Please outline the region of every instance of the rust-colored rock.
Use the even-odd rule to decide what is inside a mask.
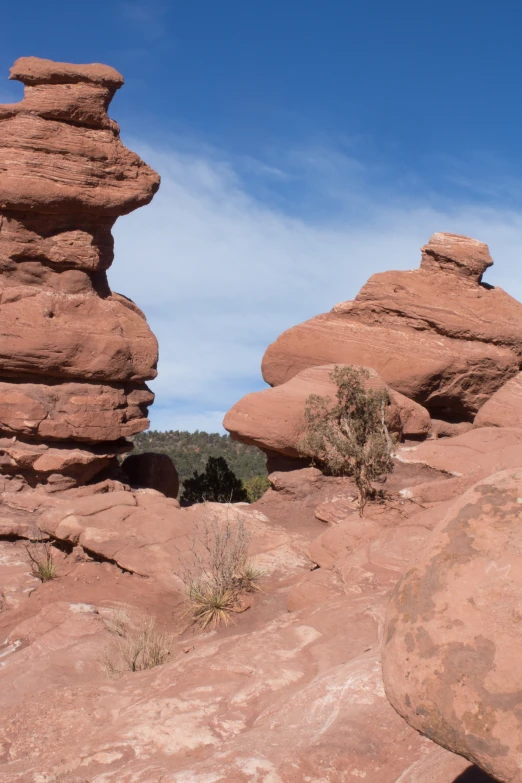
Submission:
[[[502,290],[481,284],[481,275],[492,262],[486,245],[475,240],[456,235],[437,233],[422,250],[423,255],[420,270],[379,273],[372,277],[353,301],[339,304],[329,313],[318,316],[285,332],[267,349],[263,361],[263,376],[271,386],[281,385],[307,367],[332,363],[372,366],[391,387],[425,406],[435,418],[453,421],[464,420],[471,421],[475,413],[507,380],[518,372],[522,354],[522,305]]]
[[[454,783],[470,763],[443,750],[410,728],[388,703],[382,684],[379,641],[388,588],[398,579],[405,560],[416,556],[419,540],[430,533],[424,526],[402,525],[389,509],[378,518],[384,523],[395,520],[390,529],[358,519],[360,532],[337,545],[333,539],[324,547],[336,562],[330,567],[313,570],[306,553],[310,541],[327,528],[319,521],[303,525],[302,512],[332,489],[337,493],[347,481],[322,477],[315,500],[274,493],[280,506],[275,519],[250,505],[206,504],[183,509],[157,492],[105,486],[93,496],[94,487],[74,488],[60,497],[41,493],[22,493],[27,508],[24,521],[19,507],[10,507],[15,528],[24,537],[23,521],[64,542],[54,553],[59,578],[42,586],[28,571],[24,541],[0,541],[0,600],[8,609],[0,613],[0,759],[6,780],[60,779],[65,783],[135,780],[140,783],[210,781],[226,783],[366,780],[381,783]],[[232,626],[207,634],[187,629],[187,606],[183,601],[182,564],[206,518],[221,524],[242,522],[253,536],[249,551],[263,574],[263,591],[250,594],[237,610]],[[122,639],[113,632],[123,610],[132,617],[156,618],[159,629],[173,633],[171,653],[161,667],[108,679],[103,663]]]
[[[148,427],[147,408],[154,398],[143,382],[156,376],[157,344],[142,312],[130,300],[111,291],[105,274],[113,259],[112,225],[117,217],[149,202],[159,186],[159,176],[120,142],[118,125],[106,116],[110,101],[124,80],[116,70],[100,64],[74,65],[31,57],[18,59],[10,74],[25,84],[24,98],[20,103],[0,106],[0,445],[0,472],[12,475],[18,470],[31,483],[64,473],[80,482],[88,479],[126,449],[123,439]],[[51,446],[63,456],[50,460],[48,451]],[[30,458],[44,448],[46,457]],[[89,471],[72,469],[89,463]],[[18,450],[14,456],[13,437]]]
[[[522,667],[520,661],[522,638],[520,599],[522,588],[521,522],[522,470],[518,468],[492,475],[473,486],[444,513],[424,551],[417,556],[397,586],[388,610],[384,654],[384,677],[387,695],[395,709],[416,729],[446,748],[466,757],[502,783],[518,783],[522,778],[520,763],[522,728]]]
[[[0,185],[0,204],[2,209],[39,211],[44,213],[71,212],[117,217],[149,202],[159,187],[159,176],[120,142],[118,125],[107,118],[107,108],[115,92],[123,83],[123,78],[114,69],[99,65],[70,65],[32,57],[19,59],[12,70],[10,77],[25,83],[24,101],[0,107],[0,164],[3,170]]]
[[[307,398],[314,393],[335,400],[336,388],[330,377],[335,364],[307,368],[277,387],[249,394],[237,403],[227,414],[224,420],[224,426],[231,434],[234,439],[257,446],[266,451],[276,452],[292,457],[299,456],[298,443],[304,432],[304,411]],[[389,388],[375,370],[366,368],[370,374],[367,384],[370,388],[386,387],[391,397],[387,412],[388,427],[390,431],[399,435],[418,436],[426,435],[430,429],[430,418],[426,409]]]
[[[421,247],[422,257],[420,268],[429,271],[441,271],[471,279],[479,284],[482,280],[482,276],[487,269],[494,264],[490,255],[488,246],[484,243],[461,235],[440,232],[432,235],[427,245]]]
[[[507,382],[484,404],[477,414],[474,420],[475,427],[522,427],[522,374],[521,372]]]

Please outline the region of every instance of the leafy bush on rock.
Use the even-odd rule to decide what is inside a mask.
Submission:
[[[392,456],[394,444],[386,425],[386,408],[390,401],[386,388],[371,389],[365,382],[371,377],[367,369],[350,366],[336,366],[329,376],[336,386],[336,401],[317,395],[308,396],[305,409],[305,431],[299,443],[300,452],[318,462],[329,474],[353,476],[357,489],[361,516],[367,501],[376,495],[371,482],[393,470]]]

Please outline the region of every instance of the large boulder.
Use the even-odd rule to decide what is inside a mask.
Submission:
[[[100,64],[74,65],[31,57],[18,59],[10,75],[26,85],[21,103],[0,106],[0,356],[0,474],[21,478],[31,484],[57,482],[60,474],[67,477],[66,484],[84,482],[115,462],[115,456],[131,447],[123,440],[148,427],[147,408],[154,398],[143,382],[156,376],[157,342],[139,308],[126,298],[111,291],[105,274],[113,259],[112,227],[117,217],[149,202],[159,186],[159,176],[121,142],[118,125],[107,116],[107,108],[124,79],[116,70]]]
[[[494,394],[490,398],[482,407],[477,414],[474,420],[475,427],[522,427],[522,373],[518,373],[517,375],[508,381]]]
[[[386,692],[392,704],[411,726],[444,747],[469,759],[502,783],[519,783],[522,779],[521,765],[522,709],[522,614],[520,602],[522,591],[522,524],[521,517],[522,489],[522,468],[515,468],[490,476],[474,485],[441,514],[440,520],[423,552],[419,553],[396,587],[387,613],[383,667]]]
[[[476,240],[456,235],[437,233],[423,249],[420,269],[410,271],[392,271],[373,275],[353,301],[339,304],[329,313],[318,316],[285,332],[266,350],[262,367],[264,379],[272,386],[280,385],[310,366],[332,363],[372,366],[391,387],[425,406],[435,418],[447,420],[471,420],[480,407],[510,378],[518,372],[522,351],[522,305],[501,289],[481,283],[482,274],[492,262],[487,245]]]
[[[231,434],[232,438],[258,447],[266,451],[276,452],[292,457],[299,456],[298,443],[303,434],[305,426],[304,412],[307,398],[314,393],[335,400],[336,387],[330,376],[336,365],[331,364],[307,368],[280,386],[247,395],[237,403],[225,416],[224,426]],[[430,418],[426,409],[389,388],[376,371],[370,368],[364,368],[370,373],[366,383],[369,388],[385,388],[389,391],[390,401],[387,412],[389,430],[400,435],[419,436],[426,435],[430,429]]]
[[[132,486],[153,489],[170,498],[176,498],[179,491],[179,479],[177,471],[171,459],[168,454],[149,452],[138,454],[132,454],[123,461],[122,468]]]

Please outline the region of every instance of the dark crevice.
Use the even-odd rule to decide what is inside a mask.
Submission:
[[[115,136],[119,137],[119,128],[116,128],[117,123],[107,118],[107,123],[102,124],[89,122],[88,120],[84,121],[75,120],[71,118],[62,118],[54,116],[38,110],[21,108],[15,113],[22,114],[30,114],[34,116],[37,116],[42,119],[70,126],[92,130],[107,130],[112,132]],[[114,126],[110,124],[114,122]]]
[[[103,563],[101,562],[105,562],[117,567],[120,571],[144,578],[149,578],[124,567],[118,563],[115,559],[104,556],[92,550],[82,546],[84,551],[93,561]]]
[[[13,542],[22,541],[26,542],[30,542],[34,540],[26,536],[22,536],[17,534],[0,534],[0,541]],[[46,542],[50,539],[46,538],[45,540]]]
[[[132,449],[132,443],[124,437],[116,441],[102,441],[89,438],[72,437],[67,440],[56,440],[50,437],[43,437],[37,433],[33,434],[13,432],[12,430],[2,430],[0,427],[0,439],[4,439],[10,441],[16,440],[19,444],[36,445],[46,444],[49,448],[62,449],[69,451],[75,449],[84,449],[96,456],[100,456],[113,454],[126,453]],[[34,472],[32,468],[27,468],[27,471],[19,466],[13,466],[13,470],[25,475],[26,472]],[[70,469],[65,468],[59,472],[65,475],[70,475]],[[7,446],[0,445],[0,454],[4,452]],[[10,472],[4,468],[5,473]],[[75,466],[70,466],[73,471]]]
[[[473,765],[469,767],[454,780],[453,783],[498,783],[497,780],[479,768]]]
[[[71,542],[66,540],[61,540],[52,538],[51,543],[55,548],[67,555],[71,554],[76,545]]]
[[[57,549],[67,555],[71,554],[77,545],[70,541],[66,540],[57,539],[42,532],[42,538],[31,537],[14,534],[0,534],[0,541],[15,542],[21,541],[28,544],[33,543],[37,544],[42,543],[50,544]],[[144,578],[149,578],[122,566],[115,559],[104,556],[90,549],[80,545],[87,556],[93,561],[99,563],[108,563],[118,568],[121,572],[126,573]]]

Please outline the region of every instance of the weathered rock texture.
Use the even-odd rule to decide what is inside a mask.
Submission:
[[[299,457],[298,443],[305,430],[304,412],[307,398],[314,393],[335,400],[336,388],[330,377],[335,365],[314,366],[303,370],[286,382],[276,387],[247,395],[228,412],[224,420],[224,426],[234,438],[259,447],[267,451],[272,451],[292,457]],[[430,417],[425,408],[389,388],[376,371],[370,368],[365,368],[371,374],[366,384],[367,388],[386,388],[391,399],[387,411],[387,423],[390,431],[399,435],[424,436],[430,431]]]
[[[25,83],[24,99],[20,103],[0,106],[0,472],[21,476],[30,483],[49,482],[59,486],[86,481],[128,447],[123,439],[148,427],[147,408],[154,398],[144,382],[156,376],[157,344],[142,312],[128,299],[111,291],[105,274],[113,259],[112,227],[117,217],[149,202],[159,186],[159,176],[120,142],[118,125],[107,117],[108,104],[124,80],[116,70],[102,65],[72,65],[31,57],[18,59],[9,77]]]
[[[519,373],[502,386],[482,407],[477,414],[474,421],[476,427],[490,426],[503,427],[522,427],[522,373]]]
[[[320,315],[283,333],[266,351],[262,365],[264,379],[272,386],[281,385],[307,367],[333,363],[372,366],[392,388],[425,406],[435,418],[450,421],[471,421],[478,410],[504,383],[518,372],[522,356],[522,305],[502,290],[481,283],[482,274],[492,263],[487,245],[470,238],[437,232],[423,248],[420,269],[409,271],[393,271],[373,275],[354,300],[337,305],[330,313]]]
[[[372,504],[364,520],[355,515],[347,494],[354,490],[349,479],[328,478],[307,467],[280,491],[268,491],[257,506],[211,503],[187,508],[153,490],[129,490],[115,481],[50,494],[39,491],[14,494],[0,519],[0,620],[0,780],[67,783],[159,783],[296,783],[301,781],[399,783],[457,783],[470,763],[438,747],[409,727],[388,703],[383,687],[380,660],[380,636],[389,591],[429,537],[430,531],[414,503],[395,508]],[[205,635],[187,628],[187,608],[179,575],[204,524],[244,523],[252,537],[249,552],[263,574],[262,591],[247,595],[230,626]],[[172,633],[171,653],[163,666],[109,680],[101,662],[117,650],[120,637],[110,632],[123,610],[135,618],[156,618],[160,629]],[[59,578],[42,586],[29,572],[24,542],[4,539],[10,534],[29,537],[34,529],[63,543],[53,551]],[[393,478],[400,484],[410,466],[399,466]],[[487,783],[467,773],[461,783]]]
[[[384,678],[387,694],[392,704],[410,725],[446,748],[467,757],[502,783],[521,782],[522,726],[522,668],[520,654],[522,635],[520,600],[522,589],[521,513],[522,493],[522,468],[491,475],[471,488],[444,513],[424,551],[418,555],[397,586],[388,610],[384,659]]]

